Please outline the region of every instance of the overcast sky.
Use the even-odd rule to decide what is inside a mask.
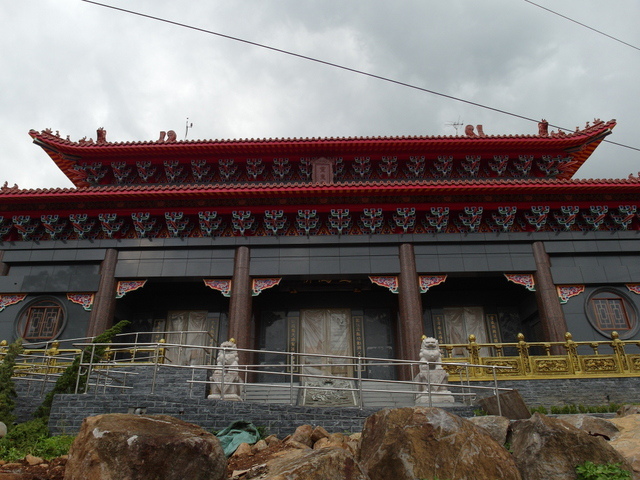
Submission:
[[[187,139],[425,135],[455,135],[450,123],[483,124],[485,134],[537,134],[537,124],[448,99],[215,36],[73,0],[16,0],[0,2],[0,31],[2,58],[0,65],[0,181],[26,188],[72,186],[45,153],[32,143],[27,131],[50,128],[75,141],[83,137],[94,138],[97,127],[105,127],[108,141],[156,140],[160,131],[173,129],[184,140],[186,119],[193,123]],[[597,118],[619,121],[609,140],[640,148],[638,133],[640,52],[521,0],[380,1],[376,0],[191,0],[104,0],[104,3],[314,57],[521,115],[573,129]],[[635,0],[598,1],[592,0],[537,0],[539,4],[640,47],[640,3]],[[640,171],[640,151],[603,143],[576,175],[580,178],[625,178]]]

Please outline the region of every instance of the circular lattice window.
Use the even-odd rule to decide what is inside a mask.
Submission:
[[[31,343],[44,342],[56,338],[62,331],[65,319],[65,311],[62,305],[57,299],[50,297],[36,299],[30,303],[20,312],[17,327],[18,336],[22,338],[25,342]]]
[[[638,331],[637,312],[635,306],[626,296],[614,289],[598,289],[587,298],[586,311],[587,317],[594,328],[609,339],[613,331],[617,331],[622,339],[632,337]]]

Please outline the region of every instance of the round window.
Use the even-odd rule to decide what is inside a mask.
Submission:
[[[17,327],[19,336],[26,342],[31,343],[46,341],[53,339],[59,335],[62,330],[65,318],[65,312],[61,303],[55,298],[48,297],[45,299],[41,298],[35,300],[26,306],[20,313]]]
[[[594,328],[607,337],[611,338],[611,332],[616,331],[619,333],[621,339],[632,337],[638,330],[637,315],[636,309],[627,297],[614,289],[599,289],[592,293],[587,300],[586,311],[587,317]]]

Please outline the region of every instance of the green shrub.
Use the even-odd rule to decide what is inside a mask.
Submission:
[[[573,404],[569,405],[559,406],[551,406],[551,414],[575,414],[582,413],[580,414],[595,413],[605,413],[616,412],[621,406],[621,404],[613,403],[609,403],[609,404],[592,406],[578,405]]]
[[[548,413],[548,411],[546,407],[542,406],[537,406],[539,407],[531,407],[530,410],[531,413],[539,413],[547,415]]]
[[[15,385],[12,379],[14,372],[16,362],[16,358],[22,351],[22,342],[20,338],[17,341],[9,345],[0,365],[0,421],[9,426],[15,421],[15,417],[13,411],[15,404],[14,398],[16,397]]]
[[[576,466],[575,470],[577,474],[577,480],[629,480],[632,478],[630,473],[622,468],[619,464],[595,464],[587,460],[584,464]]]
[[[14,426],[3,439],[0,439],[0,459],[7,461],[13,461],[22,459],[28,454],[48,459],[67,454],[74,437],[63,436],[50,437],[45,419],[38,418]]]
[[[45,397],[44,401],[38,408],[34,414],[35,417],[48,419],[50,412],[54,396],[57,394],[70,393],[74,393],[77,382],[79,391],[83,390],[88,379],[86,374],[83,375],[79,374],[81,359],[83,363],[93,360],[96,363],[102,359],[107,347],[106,345],[96,347],[88,346],[83,350],[82,354],[77,356],[69,367],[67,367],[59,378],[53,388]],[[105,344],[111,342],[114,336],[122,332],[124,328],[130,324],[128,320],[124,320],[94,338],[93,343],[100,343]]]

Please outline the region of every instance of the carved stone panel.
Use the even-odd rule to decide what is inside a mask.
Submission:
[[[333,169],[334,165],[332,160],[322,157],[321,158],[313,159],[311,163],[312,163],[312,182],[322,184],[332,184],[334,176],[333,173]]]

